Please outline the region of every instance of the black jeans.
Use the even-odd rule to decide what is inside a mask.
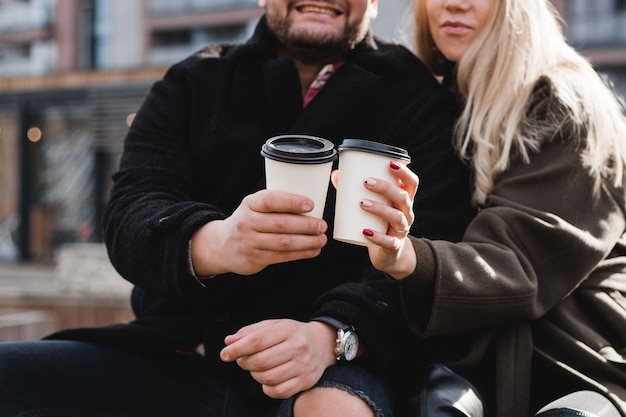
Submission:
[[[173,353],[142,355],[95,344],[67,341],[0,342],[0,417],[289,417],[292,413],[293,399],[285,401],[271,399],[263,395],[256,383],[249,383],[247,387],[227,382],[216,374],[203,356]],[[327,369],[319,385],[340,387],[356,394],[368,402],[378,417],[392,417],[391,402],[381,381],[359,368],[351,366],[336,366]]]

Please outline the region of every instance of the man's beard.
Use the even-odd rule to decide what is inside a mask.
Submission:
[[[354,47],[355,44],[362,39],[363,35],[361,28],[347,25],[342,33],[338,35],[333,33],[329,34],[311,33],[306,29],[293,31],[289,20],[279,19],[272,19],[268,16],[268,23],[285,52],[293,58],[306,64],[323,63],[330,62],[341,57]]]

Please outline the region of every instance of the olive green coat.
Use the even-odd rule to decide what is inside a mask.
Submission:
[[[400,282],[404,313],[414,333],[423,338],[458,336],[472,341],[472,347],[448,362],[450,367],[462,373],[484,375],[495,393],[492,401],[496,417],[528,417],[545,401],[564,394],[570,389],[589,388],[607,393],[626,416],[626,196],[624,187],[614,187],[610,181],[604,181],[598,192],[594,194],[594,181],[581,162],[579,137],[583,135],[568,122],[567,113],[554,98],[550,82],[545,80],[538,84],[536,99],[528,114],[538,121],[545,121],[548,114],[558,116],[557,121],[565,121],[556,132],[546,138],[539,151],[532,154],[528,163],[516,156],[506,171],[497,176],[494,187],[487,201],[466,231],[461,244],[414,238],[419,267],[413,275]],[[425,299],[424,293],[432,294],[432,298]]]

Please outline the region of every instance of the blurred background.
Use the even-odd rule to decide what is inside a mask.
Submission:
[[[102,240],[100,215],[111,187],[111,176],[117,167],[126,131],[151,84],[161,77],[168,66],[210,43],[243,40],[250,35],[261,12],[254,0],[0,0],[0,340],[36,338],[52,330],[69,327],[105,324],[129,319],[128,296],[131,286],[118,276],[109,264]],[[626,95],[626,0],[552,0],[564,19],[569,41],[612,81],[621,95]],[[410,0],[379,0],[379,15],[373,26],[375,34],[391,40],[408,43],[402,29],[410,10]]]

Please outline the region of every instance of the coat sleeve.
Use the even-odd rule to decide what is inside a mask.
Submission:
[[[564,134],[550,141],[546,141],[538,152],[533,153],[529,164],[516,157],[508,169],[499,175],[485,206],[470,224],[461,242],[456,244],[437,240],[422,240],[417,243],[418,263],[425,262],[413,275],[400,282],[404,313],[414,332],[422,337],[461,333],[493,327],[506,322],[537,319],[573,292],[610,253],[624,233],[625,223],[623,189],[615,189],[607,181],[594,193],[594,180],[582,163],[577,140]],[[433,292],[427,308],[415,301],[424,298],[421,291],[428,282],[432,283]]]
[[[198,291],[199,285],[188,273],[188,243],[191,235],[199,226],[210,220],[223,218],[224,214],[215,206],[194,201],[195,185],[193,181],[189,125],[191,94],[186,68],[197,58],[191,58],[170,69],[163,79],[154,85],[138,113],[127,135],[119,171],[114,176],[114,185],[104,213],[104,228],[106,244],[112,263],[123,277],[136,285],[159,294],[179,296]]]

